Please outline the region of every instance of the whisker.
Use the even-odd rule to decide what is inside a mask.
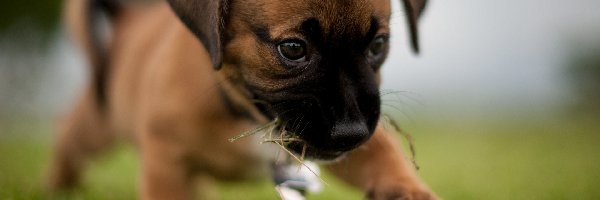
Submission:
[[[417,112],[417,109],[412,105],[401,100],[397,99],[384,99],[380,102],[390,105],[397,106],[402,106],[403,109],[402,110],[406,111],[410,111],[410,113],[414,113],[413,114]]]
[[[410,123],[415,123],[415,120],[409,115],[405,112],[399,108],[395,106],[390,104],[382,103],[382,106],[386,106],[399,112],[399,113],[410,121]],[[390,114],[385,114],[388,115]],[[414,115],[414,112],[413,113]]]
[[[302,114],[301,113],[300,119],[298,123],[294,129],[294,133],[297,134],[298,132],[298,131],[302,125],[303,120],[305,116]]]
[[[302,129],[298,134],[298,135],[302,135],[307,127],[309,126],[310,122],[309,120],[303,127]]]
[[[300,117],[296,117],[292,123],[290,127],[290,131],[291,130],[295,132],[296,130],[296,128],[298,124],[298,119],[299,121]]]
[[[421,106],[425,106],[425,104],[423,102],[421,95],[417,93],[409,91],[398,91],[386,89],[387,90],[382,90],[380,93],[380,98],[383,98],[384,96],[393,95],[394,98],[395,96],[395,99],[399,100],[402,98],[404,98],[410,100],[415,103],[419,104]],[[416,98],[414,97],[415,95],[420,97],[421,98]]]
[[[381,90],[379,94],[380,97],[386,96],[390,94],[402,92],[400,91],[391,90],[387,89],[383,89],[385,90]]]

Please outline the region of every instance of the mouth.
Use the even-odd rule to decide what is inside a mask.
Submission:
[[[272,143],[277,145],[284,149],[288,153],[300,160],[308,159],[318,161],[332,161],[337,159],[354,148],[348,149],[334,149],[327,147],[321,147],[314,144],[319,144],[319,141],[313,142],[292,131],[286,127],[286,122],[278,118],[277,118],[266,124],[245,132],[229,140],[233,142],[244,137],[258,133],[262,133],[262,143]],[[343,142],[334,140],[329,142]]]
[[[301,159],[304,158],[312,160],[323,161],[330,161],[335,160],[343,155],[349,151],[329,151],[316,148],[304,141],[295,141],[289,143],[284,146],[293,153],[300,156]]]
[[[272,120],[265,129],[264,142],[276,144],[298,158],[322,161],[332,161],[355,149],[365,142],[372,136],[379,117],[379,95],[372,98],[364,97],[359,105],[356,101],[334,104],[324,98],[319,98],[311,96],[304,98],[280,100],[275,100],[255,95],[257,99],[267,99],[255,103],[256,109],[266,117]]]

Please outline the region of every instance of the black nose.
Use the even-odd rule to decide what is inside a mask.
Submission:
[[[345,124],[337,124],[331,132],[331,140],[328,148],[333,151],[348,151],[353,149],[357,147],[367,140],[371,134],[370,134],[366,124],[364,123],[349,123]]]

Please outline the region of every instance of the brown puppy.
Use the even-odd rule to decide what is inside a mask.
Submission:
[[[299,141],[286,144],[289,149],[298,154],[304,152],[308,158],[320,160],[337,160],[327,166],[338,176],[365,191],[370,199],[438,199],[418,178],[409,163],[404,159],[394,138],[379,124],[380,106],[380,67],[388,52],[390,0],[255,0],[172,0],[139,6],[124,6],[109,0],[70,0],[67,5],[67,19],[74,35],[82,45],[90,60],[93,75],[88,88],[62,126],[56,150],[50,186],[54,188],[73,186],[77,181],[85,159],[107,148],[117,137],[127,137],[136,143],[141,156],[141,175],[140,198],[145,199],[191,199],[193,178],[208,176],[226,179],[244,178],[260,172],[269,161],[262,156],[256,140],[244,139],[232,144],[228,140],[244,131],[277,118],[287,125],[280,128],[293,134]],[[425,4],[424,0],[404,0],[414,46],[417,51],[416,20]],[[111,32],[111,41],[102,42],[97,25],[100,12],[108,16]]]

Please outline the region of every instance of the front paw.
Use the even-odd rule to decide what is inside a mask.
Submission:
[[[418,186],[404,185],[398,185],[396,186],[383,186],[375,187],[368,191],[366,198],[370,200],[440,200],[440,198],[434,193],[428,189],[423,187]]]

